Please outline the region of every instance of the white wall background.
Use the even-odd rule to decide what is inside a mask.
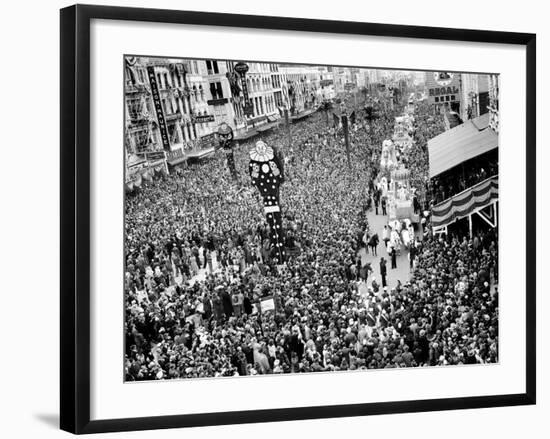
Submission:
[[[59,98],[59,28],[58,9],[71,3],[57,0],[46,2],[28,0],[3,6],[1,17],[1,111],[0,164],[0,296],[2,347],[0,357],[0,427],[3,437],[30,437],[51,438],[66,435],[58,430],[58,335],[59,236],[58,231],[59,193]],[[525,436],[544,437],[548,424],[544,416],[550,409],[550,383],[543,370],[548,368],[549,322],[544,320],[546,303],[544,291],[548,284],[542,277],[547,260],[544,250],[549,243],[543,220],[550,212],[550,207],[544,205],[547,197],[549,155],[544,149],[545,141],[543,104],[548,101],[548,59],[550,35],[543,3],[530,0],[506,3],[495,1],[464,0],[451,3],[427,0],[415,2],[403,0],[371,3],[350,0],[328,1],[324,0],[260,2],[256,0],[204,0],[200,2],[160,0],[154,1],[88,1],[88,3],[302,17],[452,27],[476,28],[538,33],[538,39],[538,244],[538,406],[507,408],[278,423],[150,432],[126,433],[129,437],[173,438],[188,434],[194,438],[273,437],[281,438],[311,436],[333,438],[344,434],[359,437],[379,437],[512,438]]]

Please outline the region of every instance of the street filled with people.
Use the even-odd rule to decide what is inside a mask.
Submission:
[[[369,121],[360,118],[349,129],[349,164],[342,130],[320,111],[292,125],[290,145],[284,125],[233,147],[237,179],[228,170],[225,151],[162,176],[125,195],[125,378],[129,381],[427,366],[492,363],[498,362],[498,237],[496,229],[480,230],[473,236],[431,234],[428,211],[431,206],[427,141],[446,129],[441,116],[433,113],[424,101],[415,104],[413,146],[399,153],[399,162],[409,169],[422,222],[413,227],[410,223],[398,226],[411,232],[406,248],[385,218],[386,228],[374,230],[369,217],[387,215],[379,189],[381,142],[392,137],[395,119],[403,109],[386,106],[379,109],[379,117]],[[284,166],[284,182],[279,189],[287,260],[276,265],[262,199],[248,176],[249,150],[260,139],[277,152]],[[411,261],[404,278],[389,282],[385,277],[392,268],[398,245]],[[376,265],[365,259],[365,252],[376,258]]]

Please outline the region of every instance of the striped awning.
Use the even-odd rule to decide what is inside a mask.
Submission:
[[[483,181],[433,207],[431,221],[433,227],[443,227],[452,223],[455,221],[466,217],[475,211],[486,207],[498,199],[498,175]]]
[[[466,161],[474,158],[498,147],[498,137],[497,133],[488,127],[489,117],[487,113],[475,119],[470,120],[443,133],[428,141],[429,161],[429,169],[430,179]]]

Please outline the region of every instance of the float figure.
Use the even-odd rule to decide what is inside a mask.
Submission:
[[[249,171],[253,185],[258,189],[263,200],[264,211],[266,215],[266,219],[269,226],[269,235],[273,250],[272,254],[277,264],[281,264],[285,261],[284,238],[284,234],[282,226],[282,218],[279,200],[279,189],[284,180],[282,165],[272,147],[267,146],[263,141],[258,141],[255,145],[249,152],[250,161],[249,164]]]

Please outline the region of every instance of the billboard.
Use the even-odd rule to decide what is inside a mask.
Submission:
[[[447,103],[458,102],[460,99],[460,74],[451,72],[426,72],[426,87],[428,91],[428,102],[431,104],[438,105]]]

